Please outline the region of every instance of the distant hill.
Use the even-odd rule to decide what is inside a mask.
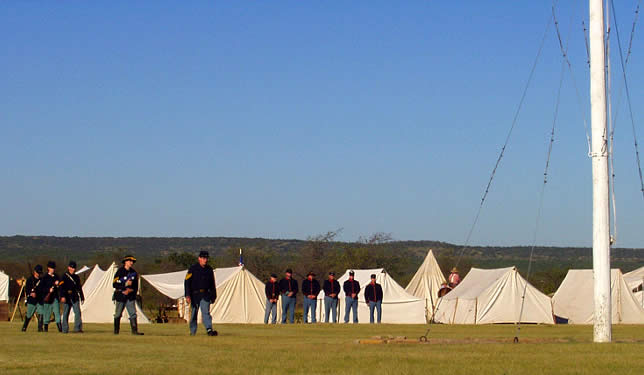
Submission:
[[[151,259],[160,258],[173,253],[196,253],[202,249],[208,250],[213,257],[229,256],[232,249],[245,248],[268,249],[278,257],[295,255],[306,246],[307,241],[291,239],[238,238],[226,237],[62,237],[46,236],[2,236],[0,240],[0,262],[23,262],[39,257],[74,259],[84,264],[113,253],[132,253],[141,259],[147,258]],[[497,267],[513,265],[523,268],[529,260],[530,246],[502,247],[488,247],[470,246],[463,251],[463,257],[476,267]],[[536,247],[534,257],[534,266],[539,270],[553,267],[566,268],[588,268],[592,266],[591,249],[578,247]],[[373,245],[393,254],[403,253],[413,258],[413,263],[419,263],[424,257],[428,249],[432,248],[438,257],[456,258],[462,249],[459,245],[435,241],[392,241],[382,244]],[[622,268],[625,272],[644,265],[644,249],[613,249],[611,256],[612,266]],[[332,246],[347,248],[354,243],[332,242]]]

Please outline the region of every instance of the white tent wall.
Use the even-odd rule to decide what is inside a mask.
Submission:
[[[623,274],[623,276],[626,282],[631,290],[638,288],[639,288],[639,286],[643,284],[644,280],[644,267],[642,267],[627,273]]]
[[[432,250],[430,250],[414,276],[404,290],[410,294],[425,300],[426,318],[427,322],[431,321],[433,313],[438,297],[438,292],[442,284],[446,281],[442,272],[435,258]]]
[[[445,296],[439,299],[434,318],[437,322],[449,324],[477,324],[516,323],[521,315],[521,322],[526,323],[553,324],[554,320],[550,298],[545,295],[528,283],[520,276],[515,267],[488,270],[473,268],[458,286]],[[526,292],[525,297],[525,302],[522,316],[521,309],[524,287]]]
[[[9,275],[5,274],[4,272],[0,271],[0,301],[7,301],[8,303],[9,297],[9,293],[10,279]]]
[[[115,303],[112,299],[114,290],[113,285],[114,276],[118,268],[114,262],[105,272],[101,270],[96,265],[90,277],[94,275],[94,272],[101,276],[99,280],[97,280],[87,295],[84,288],[85,302],[81,306],[81,315],[84,323],[112,323],[114,319]],[[143,312],[138,302],[136,305],[138,324],[146,324],[150,322]],[[120,321],[124,323],[129,322],[129,314],[125,310]],[[70,321],[74,320],[74,314],[70,314]]]
[[[562,283],[553,297],[553,307],[555,315],[567,319],[569,324],[593,324],[594,318],[593,289],[593,270],[569,270]],[[611,292],[612,320],[613,324],[644,324],[644,309],[642,309],[641,300],[636,299],[619,269],[611,269]]]
[[[87,298],[99,283],[103,276],[105,272],[96,264],[92,269],[92,270],[82,286],[83,292],[85,297]]]
[[[390,276],[386,273],[383,268],[376,269],[354,270],[355,274],[354,278],[360,283],[361,289],[358,295],[358,317],[359,323],[369,323],[369,308],[364,299],[364,289],[370,281],[370,274],[376,274],[376,282],[381,284],[383,291],[382,314],[382,323],[405,324],[422,324],[426,322],[425,311],[425,300],[414,296],[408,293]],[[345,302],[345,295],[342,290],[339,294],[338,313],[337,317],[339,322],[344,322]],[[325,320],[324,303],[324,292],[322,291],[318,297],[317,316],[319,322]],[[338,280],[342,289],[343,284],[349,277],[349,270],[347,270]],[[350,321],[353,322],[353,314]]]

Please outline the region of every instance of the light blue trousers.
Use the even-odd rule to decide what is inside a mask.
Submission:
[[[315,323],[317,322],[316,317],[317,299],[310,299],[306,297],[305,297],[303,301],[303,319],[305,324],[308,323],[308,319],[309,309],[311,310],[311,323]]]
[[[197,325],[198,311],[201,310],[202,318],[202,322],[207,331],[212,329],[212,318],[210,312],[210,301],[202,298],[199,302],[198,306],[195,305],[195,301],[192,301],[191,317],[189,327],[190,325],[190,334],[195,335],[197,331],[198,323]]]
[[[272,314],[272,319],[271,323],[276,325],[277,317],[277,302],[274,303],[267,299],[266,301],[266,305],[264,321],[265,324],[268,324],[270,314]]]
[[[282,319],[280,323],[285,324],[287,319],[287,314],[288,312],[288,317],[291,324],[295,323],[294,322],[294,314],[296,298],[295,296],[289,297],[285,294],[282,294]]]
[[[358,300],[348,296],[349,297],[345,297],[345,311],[344,322],[347,323],[349,322],[349,314],[352,309],[353,311],[353,323],[358,323],[358,317],[357,312],[358,304]]]
[[[62,329],[63,333],[68,333],[69,329],[69,316],[72,309],[74,313],[74,331],[78,332],[82,330],[82,320],[81,316],[80,301],[75,301],[71,306],[69,303],[65,303],[63,308],[62,325]]]
[[[332,314],[332,321],[333,323],[337,323],[337,307],[338,299],[330,298],[332,297],[325,296],[324,300],[325,306],[325,322],[328,323],[330,314]]]
[[[120,319],[122,315],[124,309],[128,312],[130,320],[135,319],[137,317],[135,301],[133,300],[129,300],[125,302],[116,302],[114,318],[116,319]]]
[[[374,310],[378,311],[377,312],[377,323],[381,323],[382,311],[381,304],[382,306],[382,301],[373,302],[371,301],[369,302],[370,316],[370,323],[373,324],[374,322]]]

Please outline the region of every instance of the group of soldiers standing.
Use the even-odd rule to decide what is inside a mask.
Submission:
[[[48,332],[52,313],[53,313],[58,332],[69,333],[69,312],[74,311],[75,324],[74,332],[83,333],[80,312],[80,303],[84,302],[84,297],[79,276],[75,274],[77,264],[73,261],[69,262],[67,270],[61,278],[56,273],[56,265],[55,261],[48,261],[47,266],[47,273],[43,275],[43,269],[42,265],[36,265],[33,270],[32,275],[25,283],[27,311],[22,331],[26,331],[34,314],[38,320],[38,332]],[[63,304],[63,313],[61,320],[60,304]]]
[[[305,324],[309,323],[309,313],[310,315],[310,323],[317,323],[316,313],[319,293],[323,290],[325,294],[324,298],[325,322],[329,324],[330,318],[332,323],[337,323],[338,298],[341,291],[339,282],[335,278],[335,273],[331,271],[321,287],[314,272],[309,272],[306,279],[302,281],[303,307],[303,320]],[[288,320],[292,325],[294,321],[294,314],[296,298],[299,291],[297,281],[292,276],[293,271],[289,268],[285,272],[285,276],[279,280],[276,274],[272,274],[265,287],[266,305],[264,323],[268,324],[272,315],[271,324],[277,324],[277,306],[280,296],[282,309],[281,323],[286,324]],[[349,323],[351,313],[353,313],[353,323],[358,323],[358,295],[361,289],[360,283],[354,279],[355,273],[350,270],[348,279],[343,283],[342,290],[345,294],[345,307],[344,322]],[[376,282],[376,275],[372,274],[370,283],[365,287],[364,298],[370,309],[370,323],[375,323],[374,311],[377,315],[377,323],[381,323],[382,313],[382,304],[383,294],[381,285]]]

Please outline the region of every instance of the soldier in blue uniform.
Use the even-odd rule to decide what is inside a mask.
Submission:
[[[383,298],[383,292],[382,288],[380,284],[376,283],[376,275],[372,273],[371,277],[371,281],[365,288],[364,294],[365,300],[369,307],[370,313],[370,323],[373,324],[374,322],[374,308],[377,312],[377,323],[380,324],[381,323],[382,311],[381,307]]]
[[[206,329],[208,336],[218,336],[217,331],[212,329],[212,318],[210,312],[210,305],[215,302],[217,297],[214,273],[213,269],[207,264],[210,254],[206,251],[201,251],[198,258],[198,262],[190,267],[186,275],[184,285],[186,302],[191,305],[190,335],[195,335],[197,331],[197,323],[198,311],[201,310],[203,324]]]
[[[124,308],[128,312],[132,335],[143,335],[143,333],[138,332],[138,328],[136,308],[136,297],[139,285],[138,275],[132,266],[136,262],[136,258],[131,255],[127,255],[122,260],[123,266],[118,269],[115,275],[113,282],[114,292],[113,299],[116,303],[114,318],[114,334],[119,334],[120,330],[120,322]]]
[[[21,331],[26,332],[30,321],[35,314],[38,321],[38,332],[43,332],[43,323],[41,302],[42,300],[42,290],[41,286],[43,269],[41,265],[35,265],[32,276],[27,279],[25,284],[26,302],[27,310],[25,320]]]
[[[328,323],[330,314],[332,314],[332,322],[337,324],[337,312],[338,294],[340,291],[340,287],[339,283],[335,278],[335,272],[329,272],[328,280],[324,280],[323,289],[325,293],[324,301],[325,305],[325,322]]]
[[[308,274],[306,279],[302,283],[302,292],[304,296],[303,305],[303,314],[304,324],[308,323],[308,319],[309,309],[311,310],[311,323],[317,323],[316,319],[317,297],[321,290],[319,282],[315,278],[316,274],[311,271]]]
[[[58,276],[55,272],[56,264],[54,261],[48,261],[47,268],[48,272],[43,277],[41,286],[43,291],[42,312],[44,319],[44,331],[48,333],[48,327],[52,312],[54,313],[55,322],[59,332],[62,332],[59,298],[59,291],[58,287],[60,280]]]
[[[69,261],[68,270],[62,277],[59,283],[60,296],[60,300],[63,305],[62,328],[63,333],[69,333],[69,316],[72,309],[74,312],[74,332],[79,333],[83,333],[82,326],[82,319],[81,315],[80,304],[84,302],[85,298],[83,292],[79,276],[75,273],[77,266],[76,261]]]
[[[354,271],[350,271],[348,280],[344,282],[343,289],[345,293],[345,314],[344,319],[345,323],[349,323],[350,312],[352,309],[353,313],[353,323],[358,323],[358,317],[357,313],[358,303],[358,294],[360,290],[360,285],[358,281],[354,279]]]
[[[292,271],[290,268],[285,271],[285,277],[279,281],[280,291],[282,298],[282,324],[286,324],[287,314],[290,322],[292,325],[294,322],[294,312],[295,308],[296,296],[298,292],[298,281],[292,278]]]
[[[269,282],[267,282],[265,286],[266,304],[264,323],[267,324],[270,316],[272,313],[272,324],[276,324],[277,316],[277,305],[280,293],[280,288],[277,282],[277,275],[273,273],[270,278]]]

